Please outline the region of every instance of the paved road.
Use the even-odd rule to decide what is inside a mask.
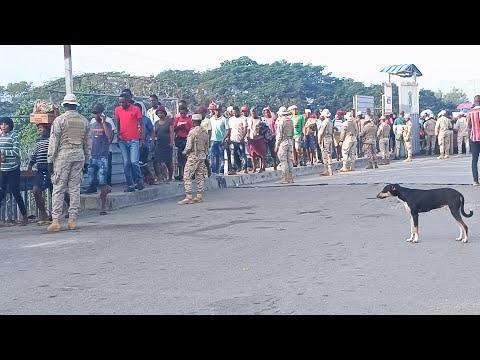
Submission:
[[[418,159],[410,164],[397,162],[374,171],[360,170],[327,178],[315,176],[297,178],[295,184],[282,186],[271,183],[208,192],[204,204],[178,206],[175,199],[117,210],[104,217],[91,212],[82,213],[78,230],[51,234],[37,225],[0,228],[0,314],[480,314],[480,303],[477,286],[480,279],[479,188],[471,187],[470,158],[452,158],[448,160]],[[466,209],[474,209],[474,217],[465,220],[471,230],[468,244],[456,242],[458,227],[447,209],[420,215],[420,242],[416,244],[404,242],[409,235],[409,220],[402,205],[393,198],[382,200],[374,198],[387,182],[399,182],[411,187],[430,188],[446,184],[460,190],[466,197]]]

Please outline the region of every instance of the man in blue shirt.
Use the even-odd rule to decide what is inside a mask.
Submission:
[[[89,186],[87,190],[83,193],[89,194],[98,192],[94,182],[97,180],[101,190],[100,196],[101,200],[101,215],[106,215],[105,207],[107,194],[111,191],[111,187],[108,184],[108,177],[109,167],[108,165],[109,149],[110,144],[113,138],[113,133],[111,124],[106,121],[106,117],[103,113],[103,106],[100,104],[96,104],[93,109],[92,112],[96,121],[90,125],[90,129],[92,136],[92,151],[87,174]]]
[[[143,121],[145,126],[145,134],[144,139],[143,146],[140,150],[140,155],[139,160],[140,168],[144,177],[145,182],[149,185],[153,185],[154,178],[151,174],[148,164],[148,157],[151,145],[153,146],[153,131],[154,127],[151,121],[145,114],[144,109],[140,103],[136,102],[134,105],[138,107],[142,113],[143,117]]]

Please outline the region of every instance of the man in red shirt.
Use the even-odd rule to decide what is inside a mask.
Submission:
[[[122,93],[119,98],[120,106],[115,108],[115,116],[118,126],[118,145],[121,151],[124,165],[124,169],[127,185],[125,192],[131,192],[135,191],[135,187],[141,191],[144,187],[143,180],[139,163],[139,158],[140,150],[143,146],[145,130],[142,113],[138,107],[132,105],[130,96],[126,93]]]
[[[478,161],[480,150],[480,95],[476,95],[474,98],[474,107],[468,111],[467,116],[467,122],[469,130],[471,131],[470,136],[470,146],[472,157],[472,165],[471,165],[474,182],[473,185],[478,186],[480,185],[478,177]]]
[[[183,180],[183,174],[185,162],[186,160],[183,151],[185,148],[188,134],[193,125],[191,118],[187,115],[188,111],[187,107],[182,105],[183,106],[179,106],[179,115],[175,117],[174,122],[175,141],[175,145],[177,148],[177,159],[179,175],[174,178],[178,180]]]

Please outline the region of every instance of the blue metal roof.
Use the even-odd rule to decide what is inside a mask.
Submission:
[[[414,64],[403,64],[399,65],[390,65],[384,68],[379,72],[382,72],[392,74],[403,77],[412,77],[414,74],[417,78],[418,77],[422,76],[422,74]]]

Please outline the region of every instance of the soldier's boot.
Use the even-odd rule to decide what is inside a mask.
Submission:
[[[68,229],[71,230],[76,230],[77,228],[77,223],[76,218],[72,218],[70,216],[67,224]]]
[[[328,165],[324,165],[324,172],[319,174],[321,175],[319,176],[329,176],[330,174],[328,169]]]
[[[390,158],[386,158],[384,161],[384,164],[388,165],[389,163],[390,165]]]
[[[193,197],[193,201],[196,203],[200,203],[203,202],[203,193],[197,193],[196,197],[194,199]]]
[[[328,168],[328,172],[329,174],[327,175],[332,176],[333,176],[333,170],[332,165],[329,165]]]
[[[368,167],[367,165],[366,169],[373,169],[373,162],[372,161],[368,161]]]
[[[355,171],[355,161],[351,161],[351,162],[350,166],[349,171]]]
[[[378,168],[378,164],[377,161],[374,161],[374,167],[375,169]]]
[[[412,162],[412,158],[410,157],[406,157],[408,158],[403,161],[405,162]]]
[[[347,172],[348,170],[346,164],[348,163],[345,161],[343,161],[343,165],[341,169],[340,167],[340,172]]]
[[[194,202],[193,197],[192,199],[192,194],[190,193],[191,194],[186,194],[186,195],[185,199],[182,200],[177,203],[180,205],[189,204],[193,204]]]
[[[57,232],[61,230],[61,226],[58,218],[54,218],[56,219],[52,219],[52,223],[48,226],[47,230],[50,232]]]
[[[288,176],[287,174],[287,179],[288,183],[294,183],[293,176],[294,175],[290,174]]]

